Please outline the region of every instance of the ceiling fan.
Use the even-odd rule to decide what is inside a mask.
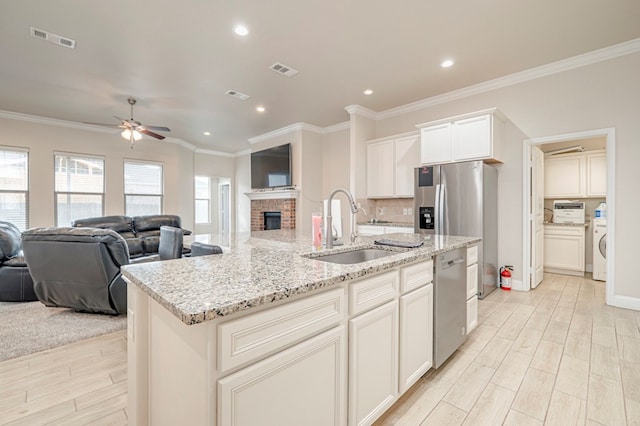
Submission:
[[[142,134],[161,140],[166,138],[164,136],[154,132],[155,131],[171,132],[170,131],[169,127],[144,125],[140,122],[133,119],[133,107],[137,101],[133,98],[128,98],[127,100],[131,109],[130,119],[124,119],[117,116],[113,117],[120,121],[120,124],[90,123],[85,124],[90,124],[123,129],[121,133],[120,133],[122,137],[130,141],[131,149],[133,149],[134,141],[141,140]]]

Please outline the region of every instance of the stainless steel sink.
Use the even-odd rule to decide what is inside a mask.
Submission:
[[[377,259],[392,255],[398,253],[392,251],[377,249],[365,248],[351,251],[316,257],[312,259],[333,263],[344,264],[354,264]]]

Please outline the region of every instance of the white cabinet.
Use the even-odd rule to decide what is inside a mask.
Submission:
[[[394,300],[349,320],[349,388],[348,425],[367,425],[372,423],[393,404],[398,394],[398,302]],[[305,396],[312,400],[308,395],[316,395],[315,391]],[[308,424],[304,422],[299,424]]]
[[[544,178],[545,198],[579,198],[606,197],[606,172],[607,168],[606,153],[602,150],[576,154],[563,154],[545,158],[544,165],[545,173]]]
[[[501,162],[502,154],[502,138],[504,119],[495,108],[437,121],[418,125],[421,130],[421,152],[420,156],[421,164],[425,165],[481,159],[490,162]]]
[[[585,229],[582,225],[577,227],[569,226],[545,225],[544,230],[544,268],[545,272],[561,273],[581,276],[584,275],[585,265]]]
[[[399,367],[399,389],[402,394],[407,390],[427,371],[433,366],[433,284],[429,284],[400,297],[400,345],[399,354],[400,358]]]
[[[405,197],[409,198],[413,197],[414,187],[414,169],[419,166],[418,160],[419,142],[418,144],[419,135],[412,135],[399,138],[367,142],[367,197],[372,198]]]
[[[601,152],[599,153],[591,153],[587,155],[586,160],[587,177],[586,188],[586,197],[606,197],[607,191],[607,161],[605,152]]]
[[[478,245],[467,247],[467,272],[466,276],[467,302],[467,312],[466,330],[467,334],[477,327],[478,321],[478,298],[477,294],[478,290]]]
[[[237,372],[218,381],[218,420],[220,425],[248,426],[257,425],[345,425],[345,405],[344,401],[345,377],[344,355],[346,348],[346,339],[344,325],[335,328]]]

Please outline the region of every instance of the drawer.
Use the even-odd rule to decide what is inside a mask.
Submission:
[[[385,233],[394,233],[413,234],[415,230],[411,227],[410,227],[386,226],[388,227],[385,227]]]
[[[264,357],[308,338],[340,323],[344,315],[344,290],[340,288],[309,297],[221,324],[218,327],[218,367],[221,373]]]
[[[433,260],[429,260],[413,264],[402,268],[401,271],[401,294],[404,294],[433,281]]]
[[[357,228],[357,233],[361,235],[381,235],[385,233],[385,228],[384,226],[362,225],[358,225]]]
[[[398,293],[399,272],[395,271],[389,272],[356,282],[350,285],[349,290],[349,314],[355,315],[394,299]]]
[[[475,246],[471,246],[467,247],[467,265],[471,265],[478,262],[478,245],[473,245]]]
[[[466,321],[467,329],[467,335],[473,331],[477,327],[478,323],[478,298],[479,297],[475,296],[467,300],[467,323]]]
[[[478,265],[479,264],[475,263],[467,267],[467,275],[466,279],[467,289],[467,299],[477,295],[478,289]]]

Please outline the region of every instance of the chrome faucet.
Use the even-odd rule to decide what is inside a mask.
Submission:
[[[344,193],[348,198],[350,204],[350,208],[352,215],[357,214],[358,208],[356,204],[352,195],[346,190],[342,188],[338,188],[333,191],[330,195],[328,199],[327,208],[327,215],[326,220],[327,222],[325,240],[325,244],[326,248],[333,248],[333,237],[332,210],[332,206],[331,208],[333,197],[339,192]],[[352,235],[353,238],[353,232]]]

